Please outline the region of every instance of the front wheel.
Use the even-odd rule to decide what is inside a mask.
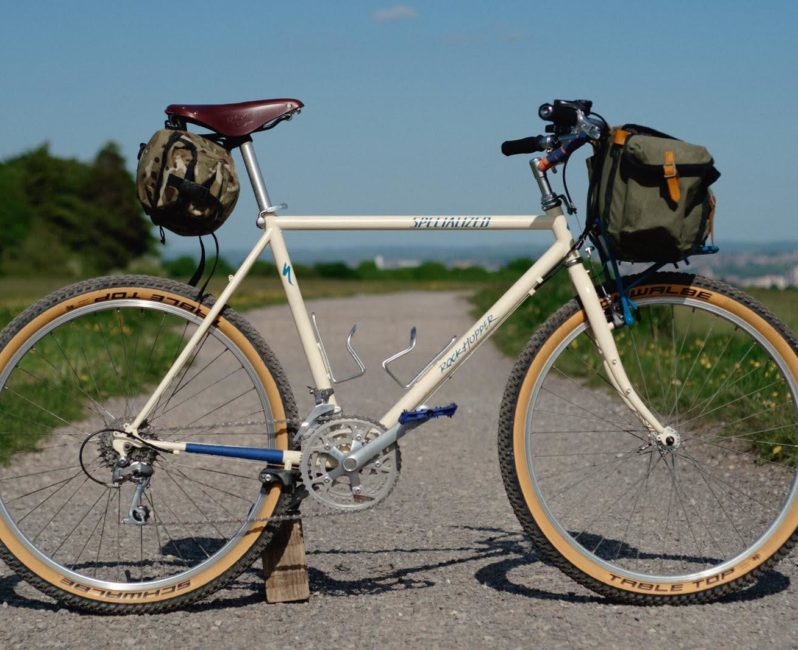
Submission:
[[[86,281],[53,293],[18,316],[0,336],[0,557],[29,582],[65,603],[100,612],[166,611],[220,589],[246,568],[272,537],[265,519],[282,512],[288,503],[279,487],[264,487],[258,462],[209,456],[164,453],[147,446],[128,450],[128,464],[121,468],[113,434],[133,420],[207,313],[212,299],[198,301],[195,289],[176,282],[142,276],[117,276]],[[227,308],[217,319],[140,428],[143,439],[288,449],[290,424],[296,419],[296,407],[282,369],[262,339],[245,320]]]
[[[613,389],[594,346],[584,312],[575,300],[563,307],[535,333],[516,363],[504,394],[499,425],[500,462],[506,490],[520,522],[549,560],[579,582],[602,594],[636,603],[677,603],[707,601],[753,582],[795,544],[798,524],[798,490],[795,471],[798,460],[798,345],[785,326],[753,299],[722,283],[684,274],[656,274],[633,289],[630,296],[638,306],[639,322],[613,333],[624,367],[636,391],[659,420],[676,432],[668,443],[654,440]]]

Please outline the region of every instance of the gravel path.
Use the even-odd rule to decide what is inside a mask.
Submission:
[[[438,419],[402,441],[403,469],[398,486],[383,506],[359,515],[304,522],[312,595],[308,604],[265,605],[259,565],[246,573],[232,587],[187,610],[163,615],[107,618],[73,613],[60,608],[0,565],[0,648],[33,647],[118,647],[178,645],[193,648],[241,647],[256,644],[263,647],[473,647],[487,645],[500,648],[615,647],[694,648],[724,646],[798,648],[794,613],[798,592],[790,580],[798,574],[795,556],[786,559],[754,588],[715,604],[677,608],[647,608],[609,604],[542,563],[525,541],[507,502],[499,474],[496,450],[498,406],[511,363],[488,344],[431,401],[438,405],[456,401],[461,407],[454,419]],[[470,324],[467,302],[458,294],[407,294],[312,302],[338,375],[346,375],[348,367],[342,341],[354,321],[360,326],[354,343],[369,368],[365,378],[340,386],[337,392],[349,415],[377,418],[402,392],[379,368],[381,359],[407,345],[410,326],[419,325],[419,348],[396,371],[408,378],[454,335]],[[285,306],[256,311],[248,315],[283,361],[303,413],[312,403],[304,388],[310,381]]]

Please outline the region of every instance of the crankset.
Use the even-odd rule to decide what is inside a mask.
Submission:
[[[327,507],[347,511],[363,510],[374,506],[388,496],[398,480],[401,462],[397,444],[391,445],[359,469],[351,472],[344,469],[343,461],[346,456],[385,433],[384,428],[378,423],[363,418],[336,418],[320,423],[314,427],[305,439],[300,469],[304,485],[311,497]]]

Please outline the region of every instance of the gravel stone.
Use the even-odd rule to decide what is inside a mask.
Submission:
[[[404,462],[398,486],[383,505],[358,515],[306,520],[304,529],[312,595],[308,603],[266,605],[259,563],[227,589],[185,610],[165,614],[108,618],[69,612],[21,581],[0,564],[0,648],[33,647],[79,648],[175,647],[206,648],[258,646],[269,648],[316,648],[337,645],[387,648],[464,648],[488,645],[493,648],[563,648],[586,647],[647,648],[798,647],[795,619],[798,591],[791,582],[798,574],[795,558],[788,558],[750,589],[712,604],[654,608],[616,605],[580,587],[557,570],[543,564],[524,537],[506,499],[499,474],[496,441],[499,402],[512,363],[488,343],[429,401],[437,405],[456,401],[460,407],[454,418],[433,421],[401,441]],[[412,377],[453,334],[463,332],[473,320],[463,295],[455,293],[411,293],[309,302],[309,309],[316,313],[335,371],[344,376],[352,366],[342,343],[353,321],[360,325],[354,343],[369,368],[365,377],[335,388],[347,414],[377,419],[403,392],[382,370],[379,362],[406,345],[411,325],[419,325],[417,349],[395,369],[401,377]],[[286,307],[274,307],[247,314],[284,364],[302,414],[313,404],[305,388],[311,381]]]

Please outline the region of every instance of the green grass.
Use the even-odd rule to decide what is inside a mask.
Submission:
[[[715,429],[722,423],[724,435],[739,437],[755,448],[761,457],[796,464],[792,400],[776,366],[760,348],[752,349],[749,338],[728,325],[697,313],[674,313],[668,306],[648,307],[640,323],[616,332],[615,339],[630,380],[651,407],[661,414],[678,413],[694,420],[691,425]],[[536,329],[573,294],[565,274],[560,274],[520,308],[495,335],[496,344],[507,356],[516,357]],[[558,361],[558,368],[569,376],[582,378],[589,386],[610,390],[599,358],[585,337],[579,337],[565,350]],[[793,330],[798,330],[798,291],[759,289],[750,292]],[[473,295],[474,314],[484,313],[501,293],[502,288],[484,288]],[[671,344],[674,328],[679,334],[676,345]]]
[[[135,319],[125,318],[118,312],[98,313],[65,326],[42,338],[24,358],[9,379],[0,398],[0,463],[5,463],[16,452],[34,450],[39,442],[56,428],[63,427],[70,433],[68,423],[83,418],[87,406],[97,413],[99,406],[112,397],[130,395],[134,387],[154,386],[166,371],[178,352],[182,337],[176,332],[164,331],[161,314],[153,313],[137,313]],[[144,352],[134,358],[126,352],[132,349]]]
[[[102,404],[108,399],[127,395],[156,385],[179,352],[182,336],[163,327],[160,315],[153,313],[137,313],[136,318],[121,320],[120,311],[109,313],[99,313],[58,330],[42,339],[14,372],[0,396],[0,464],[6,463],[14,453],[34,450],[51,431],[84,417],[88,407],[97,412],[91,403]],[[410,283],[403,280],[329,280],[310,278],[301,285],[306,299],[340,297],[369,293],[384,293],[411,290],[429,291],[473,288],[473,283],[451,281],[421,280]],[[31,302],[62,285],[58,278],[12,279],[0,277],[0,327],[4,327]],[[267,305],[282,303],[285,299],[279,278],[247,278],[230,304],[238,310],[244,311]],[[125,351],[132,341],[134,351],[150,351],[137,356],[139,363],[126,363],[124,368],[116,367],[129,356]],[[224,289],[225,281],[217,278],[209,288],[217,296]]]
[[[667,315],[659,315],[660,321],[617,332],[619,347],[624,348],[627,337],[635,336],[639,349],[643,351],[639,362],[626,365],[630,375],[657,376],[666,364],[687,363],[694,358],[715,368],[706,384],[679,386],[669,386],[648,398],[660,410],[670,408],[676,401],[681,409],[687,409],[698,400],[712,395],[715,381],[733,382],[733,389],[743,394],[758,388],[751,385],[755,375],[744,375],[744,369],[724,366],[725,360],[743,357],[742,341],[722,351],[712,344],[695,354],[705,335],[697,322],[683,348],[683,358],[656,345],[653,331],[668,329]],[[18,371],[9,389],[24,393],[30,402],[38,405],[36,421],[45,432],[81,415],[89,395],[98,402],[125,393],[129,385],[152,386],[164,373],[171,359],[166,355],[145,366],[133,368],[126,381],[118,372],[92,379],[101,389],[87,386],[78,368],[68,374],[38,382],[34,379],[46,373],[33,362],[22,372]],[[494,276],[481,281],[381,279],[323,279],[310,277],[302,281],[303,296],[307,299],[396,292],[401,291],[471,290],[475,313],[484,313],[506,289],[507,283],[499,284]],[[515,357],[538,326],[574,295],[567,276],[561,272],[524,304],[497,333],[493,340],[507,356]],[[5,325],[29,303],[63,284],[58,278],[38,278],[31,280],[0,278],[0,327]],[[38,441],[30,437],[26,424],[33,416],[25,401],[17,399],[14,408],[3,413],[3,434],[0,438],[0,462],[6,461],[14,452],[34,449]],[[280,281],[274,277],[247,278],[232,300],[232,306],[240,311],[285,302]],[[58,343],[71,358],[73,354],[87,367],[109,367],[91,356],[107,354],[108,350],[96,349],[97,332],[73,329]],[[757,289],[750,292],[793,328],[798,330],[798,291]],[[572,375],[584,377],[596,385],[601,383],[596,374],[598,361],[592,350],[570,350],[562,358],[563,367]],[[126,337],[136,336],[145,342],[154,336],[153,323],[144,320],[121,327],[110,320],[98,323],[111,347]],[[788,396],[762,390],[755,408],[779,413],[790,407]],[[744,430],[746,409],[752,409],[750,401],[737,403],[732,400],[733,406],[725,411],[726,420],[740,420],[740,431]],[[779,439],[770,432],[767,442],[759,445],[761,454],[779,456]],[[767,377],[769,360],[750,357],[744,362],[764,368],[755,377]],[[224,286],[225,279],[218,279],[211,283],[211,291],[218,296]],[[44,411],[58,416],[41,416]]]

